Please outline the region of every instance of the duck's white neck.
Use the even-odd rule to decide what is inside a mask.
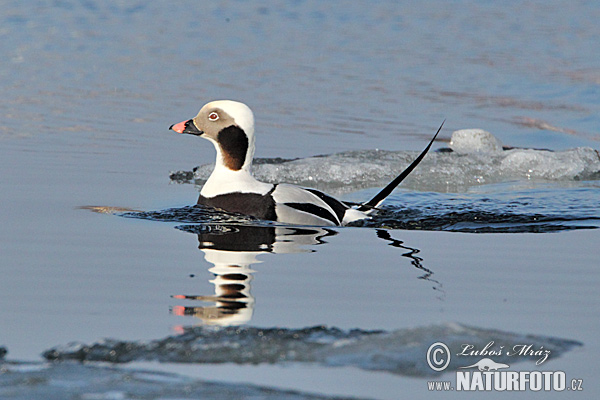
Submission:
[[[254,142],[249,147],[245,161],[241,169],[237,170],[232,170],[225,165],[222,152],[219,144],[213,141],[217,154],[214,169],[207,181],[204,185],[200,193],[203,197],[213,197],[217,195],[236,192],[247,193],[257,193],[263,195],[267,193],[272,189],[273,185],[261,182],[255,179],[251,173],[252,161],[254,150]]]

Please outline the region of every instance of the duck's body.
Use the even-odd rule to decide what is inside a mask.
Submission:
[[[366,213],[354,209],[332,197],[318,191],[287,184],[269,184],[270,188],[266,193],[249,191],[245,192],[237,191],[220,194],[210,197],[200,195],[197,203],[232,212],[236,212],[256,217],[262,219],[294,224],[323,226],[330,225],[343,225],[349,222],[367,217]]]
[[[214,144],[217,154],[215,168],[200,192],[198,203],[231,212],[237,212],[263,219],[292,224],[325,226],[330,225],[344,225],[350,222],[366,218],[371,211],[388,195],[399,182],[395,183],[391,189],[392,183],[370,201],[354,208],[328,195],[316,190],[288,184],[271,184],[258,181],[252,175],[251,168],[254,151],[254,118],[251,110],[245,104],[228,100],[207,103],[194,118],[169,127],[176,132],[200,136],[209,140]],[[418,159],[409,169],[412,170],[430,147],[431,143]]]

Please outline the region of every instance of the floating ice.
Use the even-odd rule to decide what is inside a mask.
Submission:
[[[464,129],[462,130],[458,130],[453,132],[449,146],[455,152],[462,154],[477,152],[489,153],[492,152],[499,152],[503,151],[502,143],[497,138],[487,131],[480,129]]]
[[[450,145],[453,151],[430,152],[400,187],[413,190],[440,192],[463,192],[474,186],[518,180],[570,182],[576,180],[600,180],[600,155],[595,149],[584,147],[561,151],[518,149],[502,150],[502,144],[491,133],[476,129],[455,131]],[[384,186],[413,161],[419,152],[401,151],[364,150],[346,152],[329,155],[290,160],[276,159],[257,159],[253,174],[260,180],[268,182],[284,182],[315,188],[339,195],[368,188],[378,188]],[[177,182],[193,182],[201,187],[212,171],[212,163],[196,167],[193,172],[180,171],[171,173],[171,179]]]
[[[499,169],[509,176],[529,179],[548,180],[558,181],[563,180],[575,180],[600,179],[600,157],[598,152],[590,148],[578,148],[559,152],[542,151],[529,149],[514,149],[506,152],[505,157],[501,160]]]
[[[44,357],[49,360],[103,361],[118,363],[137,361],[149,361],[195,363],[275,364],[297,362],[318,363],[325,366],[353,366],[358,368],[411,376],[427,376],[436,374],[427,364],[425,357],[430,344],[443,341],[454,355],[461,352],[464,344],[471,344],[477,349],[482,349],[492,341],[496,351],[503,345],[506,350],[518,345],[530,345],[534,349],[542,348],[548,351],[548,360],[552,360],[574,347],[582,346],[581,342],[543,336],[519,334],[494,330],[476,328],[453,323],[440,325],[390,331],[368,331],[356,329],[348,331],[320,326],[301,329],[238,327],[217,328],[209,327],[199,327],[189,328],[181,335],[148,342],[130,342],[114,340],[105,340],[92,345],[58,346],[43,353]],[[542,356],[527,357],[511,355],[504,352],[494,356],[494,361],[509,364],[525,361],[539,362]],[[454,370],[480,360],[481,356],[451,357],[449,369]]]

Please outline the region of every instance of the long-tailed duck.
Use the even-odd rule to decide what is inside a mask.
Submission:
[[[251,168],[255,148],[254,117],[249,107],[242,103],[230,100],[212,101],[203,106],[195,118],[172,125],[169,129],[182,134],[190,134],[206,138],[214,144],[217,153],[215,167],[202,189],[197,203],[232,212],[253,216],[261,219],[293,224],[319,226],[344,225],[354,221],[366,218],[420,162],[431,146],[442,126],[419,157],[397,177],[374,197],[365,203],[350,205],[317,190],[283,183],[275,184],[261,182],[252,177]]]

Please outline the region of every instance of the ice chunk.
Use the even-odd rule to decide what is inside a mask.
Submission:
[[[427,376],[436,374],[427,364],[425,356],[430,345],[439,341],[444,342],[450,349],[452,354],[458,354],[466,342],[480,350],[493,341],[496,350],[502,346],[506,348],[525,343],[536,349],[543,348],[550,352],[553,360],[570,349],[583,345],[576,341],[536,335],[528,335],[471,327],[455,323],[389,331],[344,330],[319,326],[300,329],[241,327],[212,328],[208,327],[188,328],[183,334],[149,342],[129,342],[109,340],[87,346],[83,353],[77,345],[75,353],[56,348],[46,351],[43,356],[50,360],[66,360],[124,362],[145,360],[150,361],[192,363],[230,363],[245,364],[305,362],[316,363],[327,366],[352,366],[367,370],[374,370],[412,376]],[[508,364],[525,361],[539,362],[539,358],[513,357],[504,353],[494,357],[494,361]],[[472,364],[482,357],[451,357],[450,370]]]
[[[555,151],[528,149],[514,149],[499,151],[501,144],[492,137],[486,143],[469,146],[465,143],[459,145],[463,152],[433,152],[428,154],[421,163],[399,187],[406,189],[439,192],[463,192],[474,186],[521,180],[557,181],[592,180],[600,179],[600,157],[597,151],[591,148],[584,147],[562,151]],[[334,195],[339,195],[369,188],[382,188],[415,159],[419,152],[400,151],[362,150],[274,163],[267,162],[256,165],[254,169],[255,176],[260,180],[273,183],[284,182],[319,189]],[[196,168],[193,183],[201,187],[213,169],[212,163]]]
[[[491,133],[481,129],[461,129],[453,132],[449,145],[452,150],[458,153],[463,154],[478,152],[490,153],[491,152],[501,152],[503,149],[502,143],[493,135]]]
[[[500,169],[505,175],[530,179],[559,180],[564,180],[597,179],[600,165],[600,159],[598,153],[593,149],[583,147],[560,152],[556,152],[528,149],[515,149],[507,151],[505,156],[500,165]]]

